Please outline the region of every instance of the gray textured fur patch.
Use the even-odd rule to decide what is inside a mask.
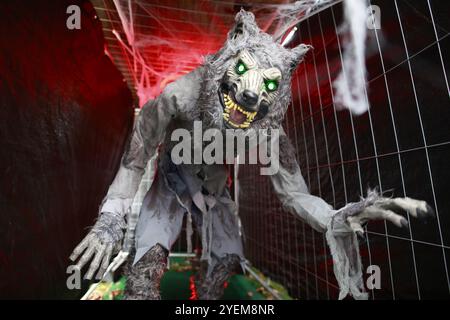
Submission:
[[[233,254],[228,254],[219,260],[214,267],[210,274],[207,274],[207,268],[202,268],[197,276],[195,283],[196,283],[197,295],[200,300],[216,300],[220,299],[223,295],[224,291],[224,286],[225,282],[231,275],[235,269],[239,266],[240,262],[240,256]]]
[[[124,299],[127,300],[161,300],[160,291],[160,281],[167,267],[168,251],[158,244],[153,247],[133,266],[132,263],[134,259],[134,252],[131,256],[125,268],[124,273],[127,278]]]

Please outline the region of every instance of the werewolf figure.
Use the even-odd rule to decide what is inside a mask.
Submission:
[[[363,225],[370,220],[387,220],[399,227],[408,227],[407,219],[393,211],[406,210],[414,217],[423,217],[434,214],[426,202],[407,198],[384,198],[372,190],[361,202],[347,204],[343,209],[336,210],[320,198],[310,194],[295,158],[293,149],[281,125],[291,97],[291,75],[310,47],[302,44],[292,49],[285,48],[259,29],[252,14],[241,10],[236,16],[236,21],[224,45],[217,53],[206,57],[204,64],[166,87],[160,96],[144,105],[135,124],[129,145],[122,158],[120,168],[101,206],[98,219],[87,236],[75,249],[70,258],[74,261],[81,256],[77,266],[81,268],[92,259],[85,278],[91,279],[98,269],[97,278],[101,278],[108,266],[112,255],[126,245],[126,252],[134,252],[126,268],[128,279],[125,297],[129,299],[159,299],[159,282],[165,270],[169,250],[179,235],[185,213],[196,225],[202,237],[202,259],[209,266],[197,283],[199,299],[218,299],[222,293],[223,283],[234,268],[244,261],[235,203],[231,199],[227,183],[227,167],[222,164],[174,164],[170,155],[174,146],[170,138],[175,129],[183,128],[192,131],[195,121],[201,121],[203,129],[238,129],[245,132],[262,129],[279,130],[279,168],[278,172],[270,176],[274,189],[285,209],[300,217],[319,232],[324,232],[333,257],[335,274],[340,288],[340,300],[349,294],[356,299],[366,299],[367,295],[363,289],[361,266],[357,236],[363,234]],[[154,156],[158,157],[158,170],[152,185],[144,199],[139,216],[127,216],[148,161]],[[126,227],[135,237],[123,237]]]

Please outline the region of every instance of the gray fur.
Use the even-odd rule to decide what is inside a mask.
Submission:
[[[153,247],[133,266],[132,264],[133,258],[129,260],[125,268],[124,273],[127,279],[124,297],[125,300],[161,300],[160,289],[160,281],[167,268],[168,251],[158,244]]]
[[[92,229],[92,233],[96,235],[101,242],[105,244],[116,243],[122,239],[124,234],[122,230],[126,228],[125,220],[120,216],[116,214],[112,213],[102,213],[99,217],[96,223]]]
[[[230,276],[235,269],[239,266],[240,262],[240,256],[233,254],[227,254],[226,256],[220,259],[218,263],[214,266],[213,270],[208,274],[207,270],[207,266],[202,269],[197,276],[195,282],[198,298],[198,299],[203,300],[216,300],[220,299],[223,295],[225,287],[224,288],[225,282]]]

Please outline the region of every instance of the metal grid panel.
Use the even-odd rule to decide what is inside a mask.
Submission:
[[[311,192],[323,198],[335,207],[340,207],[350,201],[354,201],[370,187],[377,187],[382,191],[390,191],[395,196],[408,196],[427,200],[436,210],[437,218],[425,224],[411,219],[408,232],[383,223],[372,223],[367,227],[366,241],[360,245],[364,265],[378,265],[381,269],[381,290],[371,290],[372,299],[437,298],[448,298],[450,286],[448,269],[450,236],[448,232],[450,203],[445,193],[449,186],[450,174],[447,158],[450,154],[450,111],[448,81],[449,24],[445,17],[449,6],[442,0],[397,1],[379,0],[370,3],[381,8],[381,30],[368,30],[367,59],[369,84],[367,95],[372,110],[358,118],[345,111],[336,111],[333,105],[333,92],[331,84],[341,67],[342,38],[338,37],[337,27],[341,19],[341,7],[337,5],[301,23],[297,41],[312,44],[315,52],[299,69],[293,83],[293,103],[288,111],[285,127],[296,149],[301,168]],[[240,167],[240,214],[245,228],[247,257],[264,272],[286,285],[293,296],[303,299],[325,299],[337,297],[337,287],[332,270],[331,258],[323,235],[315,232],[301,221],[282,210],[272,191],[267,179],[258,175],[257,168]]]

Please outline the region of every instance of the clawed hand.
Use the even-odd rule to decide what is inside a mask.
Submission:
[[[435,213],[433,209],[427,202],[406,197],[402,198],[394,198],[378,197],[376,192],[369,192],[368,197],[359,203],[351,204],[338,211],[343,213],[346,220],[351,228],[358,236],[362,237],[364,233],[363,225],[369,221],[374,220],[387,220],[399,227],[408,228],[409,226],[408,220],[397,212],[402,211],[407,211],[413,218],[426,219],[430,217],[435,217]]]

